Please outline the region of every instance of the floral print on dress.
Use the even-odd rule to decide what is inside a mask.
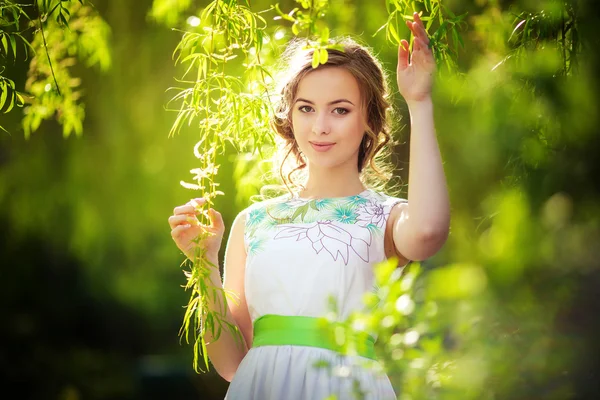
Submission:
[[[248,255],[254,255],[262,251],[269,240],[284,240],[309,241],[313,250],[318,254],[328,254],[335,260],[342,259],[347,266],[350,257],[355,256],[369,263],[369,249],[374,235],[383,236],[386,223],[393,205],[402,200],[368,190],[358,195],[338,198],[307,199],[285,196],[252,206],[247,215],[245,234]]]
[[[266,213],[264,208],[256,208],[249,212],[248,215],[246,222],[246,226],[250,228],[252,228],[258,225],[263,221],[267,214]]]
[[[249,239],[248,244],[247,250],[249,254],[255,254],[263,249],[263,246],[266,240],[253,237]]]
[[[348,205],[338,205],[327,214],[330,215],[332,220],[340,222],[346,224],[352,224],[356,223],[357,219],[357,215],[355,211],[352,206]]]
[[[275,239],[296,238],[296,241],[307,239],[310,241],[314,250],[318,255],[324,248],[336,261],[340,255],[347,266],[350,253],[350,249],[361,258],[365,262],[369,262],[369,256],[368,247],[371,244],[360,238],[353,237],[351,233],[331,221],[325,221],[323,222],[318,222],[307,227],[302,227],[291,225],[280,225],[280,231],[275,235]]]
[[[358,206],[357,213],[357,224],[363,227],[367,227],[369,225],[373,225],[379,228],[384,228],[387,221],[387,217],[390,210],[386,210],[386,207],[371,200],[366,203],[362,204]]]

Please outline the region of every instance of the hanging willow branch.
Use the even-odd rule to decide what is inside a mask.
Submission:
[[[198,31],[185,31],[174,53],[175,63],[186,67],[179,81],[183,86],[168,104],[178,103],[177,115],[168,136],[180,133],[182,127],[196,125],[200,131],[200,137],[194,148],[194,153],[200,165],[191,171],[194,175],[195,183],[180,182],[184,187],[200,191],[207,200],[205,207],[211,207],[215,197],[221,194],[215,178],[219,168],[216,157],[224,152],[228,142],[239,151],[259,152],[264,145],[273,145],[273,135],[268,123],[272,112],[270,95],[268,90],[271,74],[262,59],[263,44],[269,42],[267,21],[257,12],[250,10],[248,3],[242,4],[229,0],[214,0],[200,13]],[[219,268],[207,260],[203,251],[199,249],[189,271],[185,288],[191,292],[180,333],[189,342],[192,333],[194,340],[194,369],[201,372],[200,355],[206,368],[208,368],[205,333],[210,331],[215,341],[224,329],[229,329],[241,341],[241,335],[237,328],[224,320],[227,308],[227,301],[236,301],[223,288],[211,286],[209,276],[212,268]],[[270,8],[286,18],[276,18],[291,23],[294,34],[306,34],[307,46],[319,49],[328,45],[329,30],[325,28],[319,29],[316,22],[326,13],[327,1],[299,1],[301,8],[284,15],[277,6]],[[226,301],[216,310],[211,310],[209,306],[220,291]],[[245,72],[241,75],[234,70],[240,59],[244,60]],[[313,43],[308,41],[309,37],[320,33],[321,40]],[[320,56],[317,64],[326,62],[326,57]],[[201,213],[202,223],[208,223],[208,218]],[[322,50],[315,53],[321,55],[327,51]]]
[[[268,73],[258,57],[262,48],[266,20],[246,7],[233,1],[215,0],[204,9],[200,16],[200,30],[191,32],[185,32],[175,51],[177,64],[186,65],[180,82],[189,86],[179,90],[169,103],[179,103],[178,113],[169,135],[178,134],[183,126],[196,122],[201,135],[194,148],[194,154],[199,162],[199,167],[192,170],[196,183],[181,182],[184,187],[200,191],[207,200],[206,208],[212,206],[214,198],[223,193],[218,190],[219,184],[214,180],[219,168],[216,157],[224,152],[228,142],[240,151],[272,142],[272,137],[268,128],[269,112],[267,86],[265,79]],[[210,332],[216,341],[224,329],[229,329],[238,339],[242,340],[239,330],[224,319],[227,309],[227,302],[236,300],[222,288],[210,286],[210,270],[218,267],[207,260],[200,247],[187,275],[186,290],[190,290],[190,296],[180,333],[189,341],[191,332],[194,338],[194,369],[201,372],[199,355],[202,355],[204,366],[208,368],[205,333]],[[256,71],[260,72],[262,91],[249,92],[243,78],[228,72],[236,66],[232,61],[239,57],[246,60],[248,75]],[[218,310],[211,310],[209,306],[221,291],[225,300]],[[209,223],[208,218],[202,213],[203,223]]]

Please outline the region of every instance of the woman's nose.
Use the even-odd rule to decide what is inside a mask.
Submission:
[[[330,126],[325,114],[321,113],[322,114],[317,114],[314,120],[312,128],[312,132],[317,135],[325,134],[329,134],[330,132]]]

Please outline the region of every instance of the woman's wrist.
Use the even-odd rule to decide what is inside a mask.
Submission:
[[[431,95],[427,95],[419,99],[414,99],[406,100],[409,110],[413,110],[425,108],[431,108],[433,105],[433,103]]]
[[[422,100],[407,102],[411,123],[411,125],[415,123],[421,124],[423,123],[427,124],[433,120],[433,103],[430,96]]]
[[[188,259],[193,262],[195,263],[200,262],[202,258],[203,259],[205,263],[213,264],[214,265],[218,266],[218,254],[214,254],[206,253],[202,256],[202,255],[195,254],[193,255],[187,254]]]
[[[218,254],[212,254],[206,253],[206,260],[213,265],[215,265],[218,269],[219,261]]]

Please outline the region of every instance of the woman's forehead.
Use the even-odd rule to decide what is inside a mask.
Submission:
[[[328,102],[341,98],[345,98],[357,105],[360,99],[360,89],[357,81],[350,71],[344,68],[338,67],[320,67],[307,73],[299,82],[296,98],[302,98],[316,102]]]

